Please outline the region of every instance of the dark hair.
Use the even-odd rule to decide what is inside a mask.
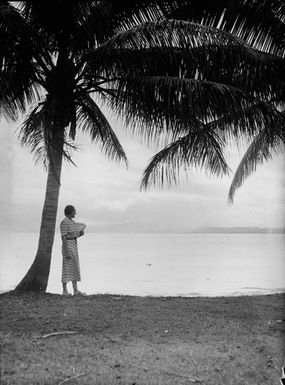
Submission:
[[[70,205],[67,205],[64,210],[64,213],[66,216],[69,215],[74,211],[75,211],[75,210],[74,206]]]

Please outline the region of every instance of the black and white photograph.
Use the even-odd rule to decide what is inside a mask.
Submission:
[[[0,1],[0,310],[0,383],[4,385],[204,385],[271,385],[285,382],[285,156],[285,3],[280,0],[224,0],[212,2],[192,0],[147,0],[101,1],[49,0]]]

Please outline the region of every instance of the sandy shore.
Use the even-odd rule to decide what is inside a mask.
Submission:
[[[143,297],[100,295],[68,298],[53,294],[36,295],[28,294],[5,293],[0,296],[1,311],[1,384],[108,384],[127,384],[131,385],[150,384],[226,384],[254,385],[259,384],[278,384],[285,361],[285,294],[258,296],[204,298],[164,297]]]

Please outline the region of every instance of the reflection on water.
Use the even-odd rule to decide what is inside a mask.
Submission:
[[[97,234],[88,232],[78,241],[81,266],[82,281],[79,285],[80,289],[88,294],[105,293],[137,295],[186,296],[207,296],[259,294],[270,293],[285,291],[285,262],[283,258],[285,247],[283,235],[275,234]],[[34,258],[38,240],[38,235],[29,233],[15,233],[13,234],[1,234],[1,260],[0,291],[12,290],[29,268]],[[54,245],[51,270],[48,288],[48,292],[61,293],[61,241],[57,234]]]

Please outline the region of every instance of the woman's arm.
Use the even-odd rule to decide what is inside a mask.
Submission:
[[[67,260],[68,258],[68,260],[72,259],[71,255],[69,253],[68,247],[67,245],[68,235],[62,235],[63,248],[65,252],[64,253],[64,254]]]
[[[73,234],[69,234],[71,233],[68,234],[64,237],[66,237],[66,240],[73,240],[77,239],[78,235],[77,237],[75,233]]]

